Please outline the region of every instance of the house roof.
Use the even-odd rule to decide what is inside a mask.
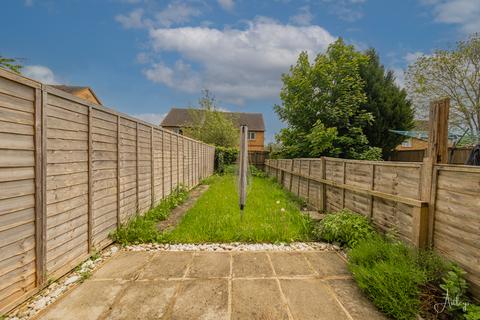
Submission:
[[[95,93],[90,87],[84,86],[79,86],[59,85],[50,85],[50,86],[66,92],[76,96],[81,92],[85,90],[88,90],[96,101],[101,105],[102,104],[100,100]]]
[[[194,122],[192,118],[195,117],[195,112],[203,114],[204,110],[199,109],[177,108],[172,108],[167,115],[161,122],[161,126],[168,127],[176,127],[189,126]],[[247,125],[249,130],[254,131],[265,131],[265,127],[263,118],[263,114],[259,113],[226,112],[223,113],[234,122],[233,123],[239,126],[242,125]]]

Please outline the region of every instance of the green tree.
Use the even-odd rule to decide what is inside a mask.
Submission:
[[[11,58],[7,58],[0,55],[0,68],[4,68],[12,71],[16,73],[20,74],[20,72],[22,67],[23,66],[18,63],[17,59]]]
[[[199,104],[197,108],[192,108],[190,111],[192,122],[188,127],[183,130],[186,135],[203,142],[223,147],[237,147],[239,142],[239,129],[233,122],[224,112],[220,111],[216,103],[216,99],[208,90],[204,90],[203,95],[199,100]]]
[[[358,159],[379,153],[373,152],[362,129],[373,121],[373,115],[360,107],[366,103],[367,99],[363,89],[364,83],[360,75],[360,66],[366,63],[368,58],[355,50],[353,46],[345,44],[341,38],[327,48],[326,53],[317,55],[314,62],[310,63],[308,56],[306,52],[301,53],[295,66],[290,67],[290,72],[282,76],[283,84],[280,95],[283,104],[275,106],[275,110],[279,116],[288,126],[277,135],[277,139],[282,145],[282,154],[287,157],[317,157],[322,155]]]
[[[398,87],[395,83],[395,78],[392,70],[386,71],[374,49],[370,49],[365,52],[369,60],[360,66],[360,74],[365,84],[364,88],[367,98],[366,102],[361,106],[364,110],[372,114],[374,118],[373,123],[363,129],[370,145],[381,148],[384,158],[388,157],[392,150],[404,140],[403,136],[390,132],[391,129],[398,130],[409,130],[413,128],[414,111],[410,102],[407,98],[407,94],[405,90]]]
[[[414,63],[410,65],[406,74],[407,89],[415,104],[419,108],[418,112],[427,116],[429,102],[440,98],[447,97],[451,98],[450,115],[450,123],[453,128],[457,128],[461,131],[468,129],[473,136],[480,137],[480,33],[475,33],[466,40],[458,42],[456,48],[449,50],[437,50],[432,54],[419,57]]]

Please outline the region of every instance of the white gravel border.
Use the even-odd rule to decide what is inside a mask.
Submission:
[[[320,242],[299,242],[274,244],[264,243],[257,244],[241,243],[235,242],[237,243],[220,243],[198,244],[150,244],[128,245],[123,249],[127,251],[207,251],[211,252],[250,251],[331,251],[336,251],[341,250],[339,245]]]

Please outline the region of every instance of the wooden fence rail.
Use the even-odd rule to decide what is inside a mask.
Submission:
[[[394,230],[401,239],[418,247],[431,247],[458,264],[465,269],[474,295],[480,299],[480,168],[476,167],[452,165],[436,165],[432,167],[422,163],[409,163],[364,161],[328,158],[318,159],[291,159],[265,160],[265,171],[287,189],[305,200],[312,206],[322,211],[335,211],[345,208],[366,216],[380,229],[386,231]]]
[[[153,207],[180,185],[192,187],[213,173],[214,148],[210,146],[104,107],[95,105],[54,88],[0,69],[0,314],[5,312],[43,287],[49,279],[54,279],[69,271],[93,252],[110,244],[109,233],[138,213],[143,213]]]

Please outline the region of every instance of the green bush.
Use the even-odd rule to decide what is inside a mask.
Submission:
[[[268,176],[265,172],[259,169],[255,166],[254,165],[250,165],[249,167],[250,173],[252,176],[262,178],[267,178]]]
[[[351,248],[358,244],[362,240],[372,237],[375,233],[375,231],[368,221],[368,219],[361,215],[352,212],[349,210],[345,209],[339,212],[327,215],[317,226],[313,232],[315,238],[331,242],[338,242],[341,244]]]
[[[150,210],[143,215],[137,215],[110,235],[113,240],[118,242],[123,245],[132,244],[147,243],[160,242],[162,238],[162,234],[158,229],[157,224],[158,222],[166,219],[173,208],[184,202],[188,195],[188,191],[183,187],[177,187],[170,195],[163,200],[154,208]]]
[[[380,237],[380,235],[361,242],[349,252],[349,267],[358,285],[370,298],[377,307],[391,317],[395,319],[414,319],[419,312],[421,304],[420,300],[421,286],[427,282],[428,277],[424,269],[418,266],[415,251],[399,242],[391,242]]]
[[[238,152],[239,152],[237,148],[232,148],[216,146],[215,149],[215,171],[218,173],[224,173],[225,168],[230,165],[234,164],[236,161],[238,156]]]

